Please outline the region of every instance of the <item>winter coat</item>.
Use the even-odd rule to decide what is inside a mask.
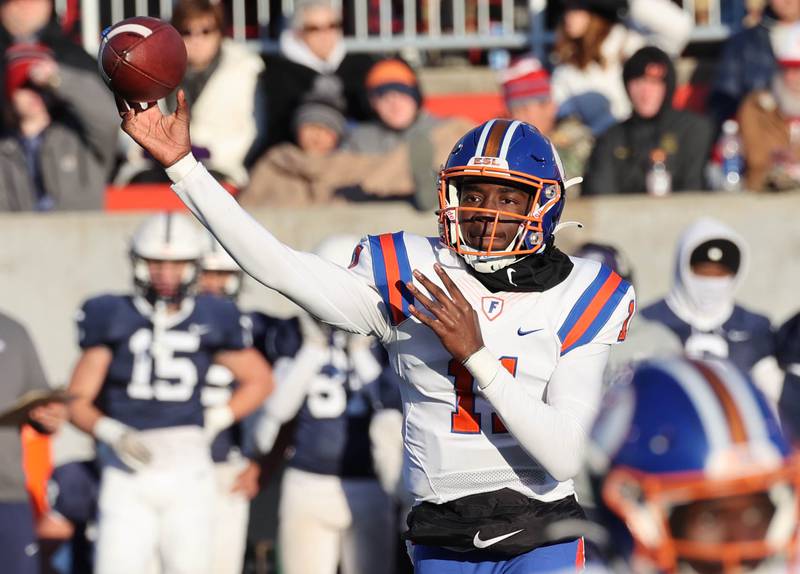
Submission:
[[[54,117],[53,122],[45,131],[39,153],[40,166],[45,193],[54,203],[53,210],[79,210],[102,209],[105,188],[116,150],[119,119],[112,95],[103,84],[96,72],[88,72],[60,66],[61,83],[53,92],[66,109]],[[0,211],[30,211],[36,209],[37,200],[34,186],[30,179],[23,148],[16,135],[6,135],[0,139]]]
[[[416,195],[415,202],[419,209],[429,209],[439,206],[435,186],[439,170],[446,161],[452,148],[460,138],[474,126],[469,121],[459,118],[436,118],[421,110],[413,125],[402,132],[390,129],[378,121],[362,124],[355,128],[349,136],[344,146],[346,150],[364,154],[373,153],[387,153],[406,142],[409,147],[409,170],[415,182]]]
[[[223,40],[219,64],[209,78],[196,101],[191,103],[191,131],[193,145],[209,150],[210,158],[203,162],[207,167],[226,175],[239,187],[247,183],[247,172],[244,166],[245,158],[257,138],[263,135],[264,96],[257,88],[259,77],[264,68],[263,60],[244,46],[229,40]]]
[[[344,200],[338,191],[358,185],[364,193],[376,199],[381,198],[410,197],[414,191],[414,186],[408,166],[408,146],[400,146],[388,154],[360,154],[344,151],[337,151],[325,156],[310,155],[292,143],[284,143],[271,148],[257,161],[252,170],[249,185],[239,196],[242,206],[251,207],[269,206],[298,207]]]
[[[713,113],[718,124],[734,116],[745,97],[751,92],[757,90],[769,89],[773,77],[777,69],[777,65],[770,38],[770,30],[776,24],[768,8],[766,15],[758,25],[740,31],[729,38],[725,43],[716,66],[716,73],[707,108]]]
[[[746,183],[749,190],[762,191],[768,187],[782,187],[771,172],[775,166],[777,155],[790,154],[793,159],[800,160],[800,146],[796,142],[794,148],[790,145],[790,121],[783,116],[772,93],[764,91],[757,91],[749,95],[744,101],[738,113],[742,142],[742,149],[746,166]],[[799,183],[790,181],[789,188]]]

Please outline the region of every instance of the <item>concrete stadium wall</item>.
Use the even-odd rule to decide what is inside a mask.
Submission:
[[[800,282],[800,193],[752,195],[697,194],[677,196],[662,200],[617,197],[570,201],[562,219],[582,221],[584,230],[568,229],[559,234],[558,244],[567,252],[582,241],[595,240],[619,245],[633,263],[640,305],[656,299],[668,288],[672,275],[675,241],[683,228],[700,216],[711,215],[731,225],[750,241],[751,268],[740,292],[740,300],[750,308],[766,313],[778,324],[800,308],[798,289]],[[66,384],[77,355],[76,334],[72,318],[83,299],[102,292],[124,292],[130,288],[130,267],[126,253],[128,239],[145,214],[25,214],[0,216],[0,309],[26,324],[33,336],[52,384]],[[282,240],[296,248],[309,249],[328,234],[338,232],[362,234],[401,230],[425,234],[437,234],[435,215],[417,212],[401,204],[314,207],[302,210],[260,210],[253,214]],[[284,315],[296,312],[282,297],[249,279],[241,300],[243,308],[258,308]]]

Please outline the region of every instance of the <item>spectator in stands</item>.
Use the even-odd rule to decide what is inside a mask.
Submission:
[[[553,100],[549,73],[534,56],[524,56],[513,62],[511,66],[502,72],[500,77],[503,97],[508,114],[512,119],[523,121],[535,126],[553,142],[563,163],[565,172],[569,178],[583,175],[585,163],[591,151],[594,139],[591,132],[580,120],[571,117],[557,120],[557,106]]]
[[[56,19],[53,8],[53,0],[0,0],[0,53],[5,53],[10,46],[17,43],[39,43],[50,48],[57,63],[72,68],[76,68],[94,73],[94,82],[102,82],[96,72],[97,68],[96,61],[79,46],[70,41],[63,33]],[[0,57],[0,108],[6,107],[5,70],[6,61]]]
[[[778,69],[768,89],[755,91],[746,97],[738,113],[746,168],[746,178],[747,188],[755,191],[793,189],[800,187],[800,24],[795,24],[790,32],[783,35],[782,42],[775,46]]]
[[[22,457],[19,427],[9,426],[0,426],[0,553],[3,571],[16,574],[39,574],[39,559],[32,510],[27,493],[22,465]],[[33,343],[27,331],[22,325],[0,312],[0,370],[2,377],[0,384],[0,413],[14,406],[18,399],[31,390],[45,391],[49,388]],[[56,432],[66,419],[67,411],[63,404],[53,402],[31,409],[25,418],[39,431],[50,434]]]
[[[102,209],[104,189],[114,157],[119,121],[111,94],[99,79],[96,70],[90,72],[55,62],[48,47],[38,44],[17,44],[6,52],[5,80],[6,96],[10,102],[8,113],[12,128],[0,137],[0,211],[65,210]]]
[[[409,198],[414,192],[414,183],[411,176],[409,144],[394,146],[391,152],[366,154],[337,150],[344,136],[345,124],[341,92],[335,78],[319,78],[315,87],[294,115],[295,143],[284,143],[269,149],[256,163],[251,174],[250,183],[240,197],[242,205],[253,207],[263,205],[299,206],[348,199],[359,200],[385,198]],[[429,186],[426,191],[433,195]]]
[[[758,25],[743,30],[730,37],[724,44],[716,72],[716,76],[709,99],[708,109],[714,114],[719,126],[725,120],[734,116],[744,98],[752,91],[769,89],[777,67],[773,47],[779,40],[780,35],[789,27],[800,20],[800,2],[796,0],[770,0],[769,5]]]
[[[369,71],[365,84],[370,103],[375,114],[375,120],[358,126],[352,132],[345,145],[348,150],[364,154],[387,153],[393,150],[400,144],[407,143],[410,151],[410,168],[418,194],[417,205],[422,209],[428,209],[438,206],[435,185],[438,172],[453,146],[464,133],[472,127],[466,120],[454,118],[443,119],[433,117],[422,108],[423,98],[416,73],[409,65],[398,57],[377,62]]]
[[[581,115],[597,136],[616,121],[625,120],[632,110],[622,82],[622,68],[626,59],[643,46],[650,44],[658,46],[674,57],[680,54],[687,44],[692,26],[691,17],[669,0],[605,0],[567,0],[563,17],[558,27],[555,51],[557,62],[552,78],[553,96],[559,107],[559,115]],[[627,11],[628,21],[624,24],[620,19]],[[637,30],[647,31],[646,36]]]
[[[666,156],[665,167],[671,173],[673,191],[700,190],[704,188],[704,169],[710,154],[713,137],[713,127],[708,119],[688,111],[674,109],[671,103],[675,85],[675,69],[668,55],[656,47],[644,47],[637,52],[626,62],[623,72],[624,82],[633,107],[633,114],[629,119],[614,126],[598,138],[587,165],[587,178],[581,191],[586,195],[646,193],[646,176],[651,169],[653,152],[658,149]]]
[[[172,24],[182,35],[187,49],[188,67],[181,86],[186,93],[191,112],[191,129],[194,145],[206,149],[194,151],[197,158],[208,156],[204,163],[238,186],[246,185],[247,177],[244,160],[256,139],[264,135],[264,118],[260,116],[264,110],[263,94],[257,89],[259,76],[265,67],[261,58],[242,44],[223,38],[224,20],[224,8],[221,2],[210,0],[180,0],[173,9]]]
[[[312,89],[315,79],[320,75],[335,75],[342,81],[346,103],[346,117],[361,121],[367,120],[371,113],[364,89],[364,79],[373,61],[372,57],[361,54],[347,54],[342,37],[342,19],[340,10],[329,0],[300,0],[295,3],[295,11],[291,20],[291,29],[283,31],[280,40],[280,55],[266,58],[265,87],[267,103],[267,146],[293,140],[292,119],[305,94]]]
[[[685,353],[691,357],[716,357],[728,359],[744,372],[750,373],[754,381],[774,404],[778,403],[783,376],[776,359],[775,337],[768,318],[736,304],[735,293],[746,275],[748,263],[748,249],[743,237],[721,222],[708,218],[702,218],[687,228],[679,239],[672,287],[665,298],[643,309],[641,313],[646,319],[660,322],[669,328],[681,339]]]
[[[336,198],[338,190],[358,185],[367,195],[410,195],[414,189],[408,169],[408,153],[404,146],[389,154],[364,154],[336,151],[345,134],[346,122],[342,111],[344,104],[340,86],[335,77],[322,77],[317,80],[314,90],[308,94],[294,116],[294,142],[283,143],[269,149],[256,163],[251,173],[250,183],[240,196],[241,203],[249,208],[263,205],[297,206],[330,202]]]
[[[785,377],[781,391],[779,403],[779,408],[784,429],[796,444],[800,444],[800,313],[797,313],[779,328],[777,335],[777,356],[780,365],[785,372]]]

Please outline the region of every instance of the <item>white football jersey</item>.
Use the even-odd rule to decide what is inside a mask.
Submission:
[[[472,275],[462,258],[441,245],[440,240],[400,232],[364,238],[356,249],[350,267],[380,293],[392,328],[383,341],[395,369],[407,383],[402,387],[405,421],[404,425],[407,483],[417,501],[440,503],[473,494],[508,488],[543,501],[555,501],[573,493],[572,481],[558,482],[518,444],[485,398],[477,390],[471,374],[445,350],[435,333],[409,314],[408,306],[414,300],[402,284],[412,280],[412,270],[418,270],[444,289],[432,265],[440,263],[478,313],[484,343],[528,393],[547,402],[548,381],[562,356],[588,342],[614,343],[623,340],[634,305],[633,289],[614,272],[594,261],[573,258],[574,268],[564,282],[543,292],[491,292]],[[575,393],[580,394],[580,381],[576,381]]]

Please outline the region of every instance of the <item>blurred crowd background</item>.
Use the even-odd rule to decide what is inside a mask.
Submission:
[[[686,298],[689,267],[713,262],[730,281],[705,297],[725,299],[728,311],[723,323],[673,324],[655,304],[646,318],[673,329],[678,345],[702,353],[737,356],[777,404],[783,383],[798,378],[799,321],[787,321],[800,307],[796,293],[800,167],[800,0],[529,0],[294,0],[92,0],[0,0],[0,239],[0,307],[30,327],[51,385],[64,385],[77,352],[71,316],[82,299],[99,291],[130,289],[125,243],[144,212],[180,208],[161,169],[121,132],[113,97],[98,74],[94,56],[102,29],[126,16],[149,15],[169,19],[185,40],[189,65],[182,85],[190,106],[194,154],[268,227],[295,247],[309,248],[330,233],[408,230],[436,235],[437,173],[452,146],[470,127],[496,116],[530,122],[555,143],[568,178],[584,178],[570,187],[565,219],[582,220],[588,235],[570,230],[559,243],[571,252],[588,238],[602,245],[593,254],[618,268],[632,260],[642,307],[661,297]],[[63,429],[53,441],[25,426],[26,494],[33,502],[42,540],[51,539],[52,554],[75,532],[52,520],[56,496],[45,486],[53,468],[89,458],[76,433]],[[275,518],[284,448],[291,448],[291,431],[286,431],[257,488],[248,536],[246,571],[269,572],[275,568]],[[286,315],[296,313],[289,304],[246,283],[240,304]],[[724,330],[741,285],[750,312],[739,326]],[[80,503],[75,523],[91,543],[93,511]],[[60,572],[89,572],[90,565],[61,561],[42,566]],[[715,341],[691,336],[712,331],[726,341],[723,349]],[[91,467],[81,467],[79,485],[91,485]],[[92,499],[92,486],[82,486],[75,500]],[[707,220],[679,234],[700,216],[718,218],[727,224]],[[175,108],[174,96],[158,103],[167,111]],[[0,410],[16,397],[1,395]],[[690,261],[699,246],[707,249]]]

